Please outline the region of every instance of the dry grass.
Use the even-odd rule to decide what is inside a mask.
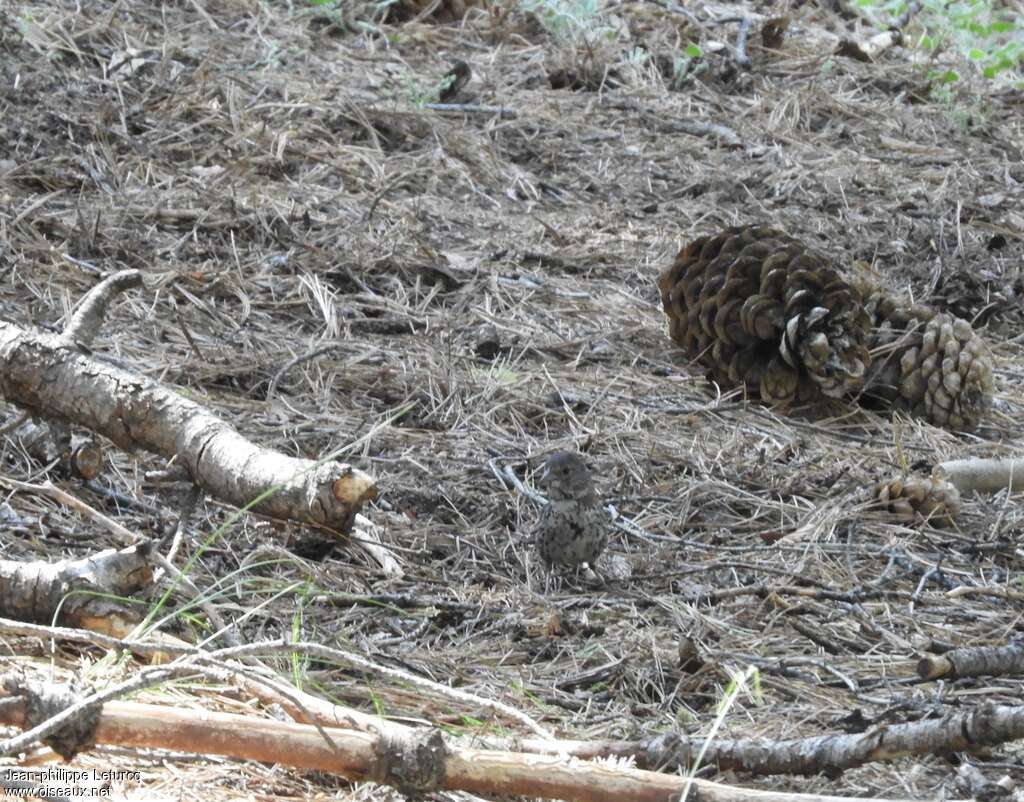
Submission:
[[[573,738],[614,738],[681,727],[706,732],[732,671],[757,665],[762,694],[736,705],[721,733],[782,738],[836,731],[855,708],[871,720],[902,720],[987,701],[1020,702],[1018,679],[917,684],[915,656],[928,646],[1000,644],[1021,630],[1020,612],[994,596],[948,597],[951,587],[1016,583],[1023,516],[1015,499],[968,499],[957,530],[910,529],[862,512],[863,490],[880,479],[963,455],[1019,455],[1022,231],[1019,101],[977,84],[948,104],[916,101],[922,75],[899,50],[870,65],[828,55],[845,22],[809,5],[797,8],[781,53],[756,51],[752,71],[738,73],[708,41],[731,36],[735,25],[696,31],[648,3],[616,5],[616,39],[588,48],[554,40],[526,15],[472,12],[461,25],[414,20],[343,33],[309,5],[230,0],[151,4],[12,4],[0,25],[0,315],[24,325],[57,326],[72,304],[107,270],[138,267],[148,286],[117,303],[100,350],[216,409],[256,440],[295,455],[318,456],[348,445],[347,457],[379,478],[383,499],[370,511],[407,571],[401,580],[383,578],[358,550],[341,546],[321,561],[260,561],[260,547],[274,543],[308,555],[325,549],[302,530],[248,519],[230,528],[197,563],[191,576],[231,617],[259,606],[243,633],[251,641],[292,631],[519,707]],[[990,290],[1003,294],[986,330],[997,356],[998,408],[988,427],[970,438],[842,405],[784,417],[708,386],[669,343],[653,280],[684,240],[728,223],[773,222],[843,261],[870,260],[883,279],[922,298],[958,286],[956,301],[980,312]],[[628,559],[633,577],[598,588],[570,580],[551,590],[522,541],[537,514],[533,503],[497,479],[507,465],[526,481],[548,451],[582,448],[606,496],[635,527],[612,538],[609,560]],[[482,715],[336,666],[278,664],[307,687],[365,709],[468,728]],[[211,761],[146,774],[151,790],[308,797],[345,785],[326,777]],[[953,766],[937,757],[861,768],[838,779],[726,778],[746,785],[813,792],[934,798],[953,780]],[[0,533],[7,556],[47,560],[104,547],[106,535],[46,501],[18,495],[8,501],[22,523]],[[158,464],[145,455],[117,455],[107,486],[161,505],[153,514],[77,490],[145,535],[160,531],[179,501],[142,477]],[[457,58],[474,70],[465,101],[504,106],[515,115],[441,113],[422,107]],[[704,592],[762,585],[864,591],[860,604],[744,592],[702,603]],[[707,71],[676,91],[662,70],[691,38],[705,47]],[[673,120],[716,121],[739,134],[741,149],[678,131]],[[551,90],[547,74],[563,68],[606,81],[598,91]],[[994,753],[987,774],[1024,776],[1014,744]],[[684,636],[698,643],[705,667],[681,673],[674,653]],[[228,512],[209,501],[191,534],[195,548]],[[7,442],[2,470],[21,479],[39,470]],[[224,688],[188,688],[201,703],[241,709]],[[26,644],[9,643],[9,664],[33,660]],[[491,327],[498,333],[497,355],[477,354]],[[734,8],[687,6],[704,20]],[[419,599],[407,608],[384,602],[384,593]],[[385,792],[356,789],[350,799],[387,799]],[[292,359],[327,346],[328,350],[280,371]],[[302,590],[269,599],[295,581]]]

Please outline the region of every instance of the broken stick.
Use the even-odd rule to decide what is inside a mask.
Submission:
[[[276,518],[315,523],[347,532],[362,504],[376,495],[374,478],[357,468],[332,460],[317,461],[291,457],[250,442],[213,413],[155,381],[90,355],[89,347],[112,296],[141,282],[141,273],[131,269],[108,277],[87,294],[64,334],[54,335],[27,330],[0,320],[0,396],[44,418],[70,422],[103,435],[124,449],[144,449],[180,463],[199,487],[227,503]]]

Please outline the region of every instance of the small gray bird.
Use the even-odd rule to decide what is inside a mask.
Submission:
[[[588,468],[577,453],[566,451],[560,451],[550,455],[538,483],[547,491],[549,502],[542,510],[537,526],[535,538],[542,559],[549,565],[560,565],[576,567],[583,563],[593,564],[607,544],[609,519],[598,498]]]

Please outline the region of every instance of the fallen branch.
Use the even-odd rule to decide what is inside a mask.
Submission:
[[[1009,488],[1012,492],[1024,489],[1024,459],[987,459],[969,458],[939,463],[932,471],[934,477],[943,478],[951,483],[963,494],[974,492],[993,493]]]
[[[437,730],[415,731],[408,735],[390,731],[387,737],[343,728],[318,729],[312,726],[209,711],[198,717],[195,710],[128,702],[105,702],[89,735],[95,743],[138,748],[157,748],[280,764],[330,772],[354,780],[389,784],[408,794],[443,790],[462,790],[480,794],[518,795],[590,802],[617,802],[623,798],[640,802],[662,802],[691,790],[696,798],[709,802],[849,802],[850,798],[741,789],[703,780],[626,767],[587,762],[572,757],[527,755],[465,748],[446,744]],[[20,727],[26,723],[26,694],[22,692],[0,710],[0,722]],[[994,720],[1004,708],[992,708]]]
[[[0,395],[39,416],[70,422],[103,435],[124,449],[145,449],[182,464],[193,481],[213,496],[240,508],[258,499],[252,510],[275,518],[307,521],[347,532],[362,504],[376,495],[373,477],[345,463],[294,458],[253,444],[209,411],[154,381],[91,356],[86,352],[112,294],[141,282],[139,271],[123,271],[103,281],[87,296],[65,333],[57,336],[25,330],[0,320]]]
[[[878,726],[854,735],[828,735],[784,741],[761,739],[715,740],[671,734],[640,741],[581,741],[503,738],[473,734],[450,736],[441,744],[446,753],[457,757],[459,772],[467,765],[488,766],[499,773],[487,778],[485,771],[463,784],[455,779],[446,788],[591,800],[616,798],[600,789],[611,788],[631,799],[654,799],[667,792],[679,793],[686,779],[627,768],[613,768],[579,761],[600,758],[635,759],[641,767],[687,768],[704,749],[703,764],[758,774],[790,773],[839,775],[843,770],[874,761],[895,760],[909,755],[970,751],[1024,737],[1024,707],[988,706],[913,723]],[[357,744],[357,752],[378,737],[389,743],[421,741],[424,731],[315,698],[276,678],[247,676],[220,661],[259,652],[274,646],[351,662],[351,656],[311,644],[278,643],[224,649],[207,654],[193,648],[167,649],[181,655],[176,671],[208,671],[199,663],[217,665],[266,705],[281,704],[300,724],[284,724],[236,716],[221,717],[156,707],[107,702],[101,717],[119,717],[110,740],[99,734],[97,742],[190,750],[266,761],[267,742],[276,750],[273,762],[337,771],[337,758],[321,754],[324,744]],[[95,643],[104,648],[152,649],[151,645],[114,641],[102,635],[0,620],[0,632]],[[831,800],[836,798],[805,795],[777,796],[695,780],[700,798],[727,801]],[[133,684],[136,689],[172,675],[148,668]],[[371,780],[371,767],[350,756],[360,769],[344,776]],[[217,734],[235,727],[235,735],[260,732],[251,743]],[[183,735],[152,722],[177,725],[182,719],[189,728]],[[18,719],[9,712],[0,712],[0,722],[19,724]],[[208,732],[197,722],[214,722]],[[622,775],[609,785],[609,773]],[[527,755],[549,757],[552,763]],[[285,754],[298,760],[282,760]]]
[[[18,441],[29,455],[42,465],[56,464],[69,474],[85,480],[95,479],[105,467],[105,458],[101,445],[92,438],[73,437],[68,426],[57,423],[35,423],[26,415],[26,420],[9,436]]]
[[[920,660],[917,667],[917,673],[922,679],[933,680],[942,677],[1002,676],[1024,674],[1024,644],[1014,643],[1002,646],[956,649],[941,655],[928,655]]]
[[[914,755],[970,752],[1024,738],[1024,706],[985,705],[970,710],[948,713],[940,718],[898,724],[874,726],[862,733],[818,736],[784,741],[772,741],[764,739],[718,740],[711,744],[705,756],[705,761],[722,769],[758,774],[823,775],[834,779],[847,770],[873,762],[890,761]],[[653,739],[647,746],[648,759],[665,768],[684,768],[690,766],[696,751],[695,739],[684,739],[673,733]]]
[[[820,736],[788,740],[750,739],[716,739],[706,744],[703,736],[684,737],[674,733],[638,741],[581,741],[538,739],[504,739],[473,734],[466,736],[466,741],[495,752],[507,751],[590,760],[600,758],[634,759],[641,768],[689,769],[703,749],[702,765],[763,775],[784,774],[839,776],[843,771],[872,762],[888,761],[914,755],[966,752],[1024,738],[1024,707],[986,706],[969,711],[952,713],[943,718],[873,727],[864,733]],[[401,725],[327,702],[288,688],[303,704],[303,708],[280,701],[271,689],[258,690],[250,685],[245,686],[266,703],[281,703],[297,720],[334,726],[341,722],[347,726],[393,738],[408,734]],[[221,654],[243,654],[257,646],[234,650],[222,650]],[[459,737],[446,741],[451,748],[458,749]],[[298,644],[306,654],[311,644]],[[522,793],[505,789],[501,793]]]
[[[60,622],[68,626],[88,628],[111,635],[124,636],[134,625],[138,618],[115,601],[114,597],[127,596],[148,585],[153,579],[153,558],[151,542],[145,541],[120,551],[106,550],[85,559],[74,560],[22,562],[0,559],[0,614],[30,622],[49,622],[59,615]]]
[[[215,607],[207,601],[198,587],[169,560],[153,552],[149,541],[137,542],[138,537],[118,523],[52,483],[33,485],[0,476],[0,485],[22,492],[36,493],[53,499],[108,529],[127,548],[120,552],[106,551],[81,560],[56,563],[13,563],[9,579],[0,560],[0,613],[18,616],[27,612],[36,615],[30,620],[49,621],[60,612],[60,622],[123,637],[133,630],[142,618],[134,612],[114,603],[109,597],[129,594],[150,584],[155,576],[153,567],[158,566],[193,594],[200,607],[229,644],[238,645],[237,637],[226,624]],[[118,555],[133,553],[136,547],[147,560],[143,565],[121,564],[120,573],[131,573],[133,583],[127,583],[104,567],[102,572],[95,569],[109,561],[118,562]],[[62,596],[74,590],[88,592],[86,597],[69,597],[69,602],[61,602]],[[6,595],[24,596],[25,606],[19,610]],[[114,583],[106,585],[96,584],[96,579]],[[88,612],[78,610],[84,601]]]

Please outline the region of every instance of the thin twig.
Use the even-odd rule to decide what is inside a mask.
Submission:
[[[399,680],[438,694],[443,697],[493,710],[521,723],[537,735],[549,739],[553,737],[549,731],[524,713],[504,703],[486,698],[450,687],[396,668],[381,665],[353,652],[327,647],[316,643],[279,640],[249,644],[244,646],[219,650],[217,654],[220,659],[236,658],[253,655],[280,654],[294,653],[342,662],[393,680]]]
[[[498,106],[471,104],[443,103],[425,103],[424,108],[434,111],[443,112],[496,115],[501,117],[514,118],[518,116],[517,112],[510,108]]]

